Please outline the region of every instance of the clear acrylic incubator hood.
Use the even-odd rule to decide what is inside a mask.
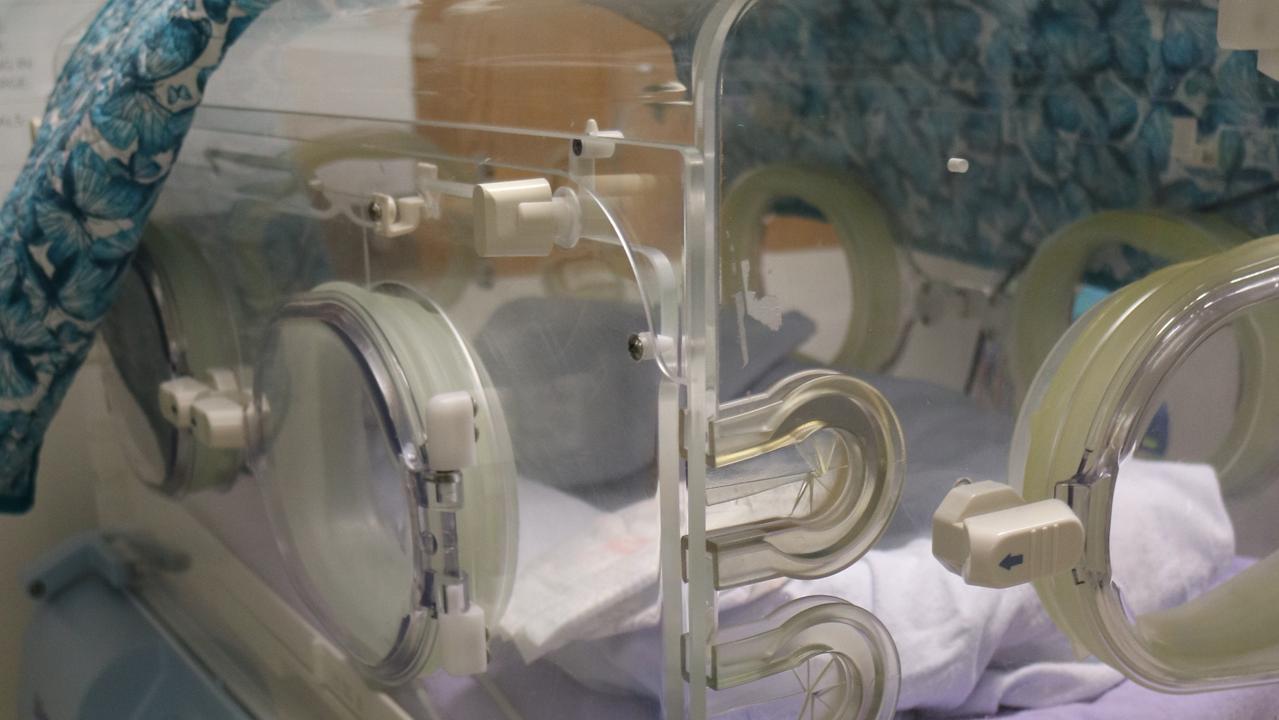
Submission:
[[[281,0],[244,33],[212,81],[90,364],[101,396],[90,442],[101,524],[133,545],[140,570],[130,589],[253,716],[363,718],[890,718],[900,711],[964,716],[1092,700],[1123,683],[1183,694],[1279,681],[1279,504],[1279,163],[1278,8],[1246,0],[468,0],[408,2]]]

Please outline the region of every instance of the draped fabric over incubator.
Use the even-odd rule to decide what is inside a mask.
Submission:
[[[1279,232],[1279,206],[1272,188],[1279,179],[1278,84],[1257,72],[1257,53],[1224,51],[1217,43],[1217,0],[1019,0],[784,0],[759,3],[732,33],[725,63],[724,152],[729,180],[755,166],[780,161],[847,167],[863,177],[898,220],[904,239],[920,250],[996,267],[1016,267],[1052,232],[1095,212],[1111,208],[1156,207],[1177,211],[1217,211],[1257,235]],[[1175,132],[1179,120],[1193,128],[1193,147],[1177,147]],[[971,160],[967,175],[949,176],[945,162],[952,156]],[[1147,273],[1138,257],[1120,284]]]
[[[275,0],[108,0],[65,64],[46,111],[32,152],[0,212],[0,511],[23,512],[33,503],[36,462],[42,437],[91,345],[97,327],[115,297],[117,283],[139,243],[143,227],[177,155],[210,76],[240,33]]]

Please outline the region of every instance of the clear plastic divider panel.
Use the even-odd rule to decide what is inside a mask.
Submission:
[[[471,718],[514,712],[526,718],[655,716],[662,711],[663,656],[678,673],[678,590],[674,615],[661,605],[661,482],[679,525],[679,333],[688,150],[630,129],[632,122],[686,128],[687,105],[666,109],[645,101],[624,112],[615,97],[590,94],[580,108],[547,105],[559,90],[539,97],[545,127],[509,107],[477,107],[468,122],[397,121],[240,107],[213,101],[199,115],[153,221],[181,232],[207,261],[228,309],[204,308],[232,320],[228,336],[243,414],[242,472],[226,493],[193,493],[183,505],[413,716]],[[408,90],[428,118],[471,82],[458,65],[421,59]],[[549,36],[525,45],[558,72],[612,82],[616,73],[552,43]],[[425,8],[396,16],[417,24],[403,31],[438,33],[436,10]],[[651,44],[652,34],[609,10],[587,8]],[[672,94],[675,58],[667,45],[662,79],[647,93]],[[472,456],[450,444],[457,423],[474,429]],[[623,641],[657,657],[632,664],[617,647]],[[459,392],[470,396],[464,418],[440,404]],[[485,60],[478,48],[455,47],[456,63]],[[505,81],[513,100],[540,87]],[[642,53],[617,71],[648,73]],[[261,32],[286,33],[290,21],[278,17]],[[677,530],[666,553],[678,569]],[[247,56],[268,50],[246,35]],[[492,71],[526,77],[529,71],[510,66]],[[547,3],[561,17],[571,5]]]
[[[783,625],[785,602],[812,595],[840,601],[882,623],[896,648],[864,641],[864,652],[880,654],[880,675],[840,674],[837,650],[797,659],[766,683],[793,683],[794,713],[832,717],[874,716],[877,696],[905,711],[956,708],[978,715],[1037,701],[1014,693],[1000,673],[1056,672],[1067,701],[1095,699],[1122,677],[1094,660],[1072,663],[1073,624],[1094,622],[1044,608],[1024,587],[1002,597],[976,585],[1007,587],[1070,571],[1083,551],[1078,509],[1030,503],[1019,495],[1025,476],[1053,474],[1012,441],[1019,409],[1040,399],[1031,388],[1060,341],[1090,309],[1159,269],[1216,255],[1277,230],[1275,128],[1270,118],[1279,86],[1258,69],[1258,55],[1221,47],[1216,2],[912,2],[761,0],[720,3],[694,44],[693,96],[708,106],[698,140],[714,161],[708,190],[717,246],[708,282],[719,309],[705,313],[714,350],[707,385],[719,401],[710,412],[704,487],[689,483],[690,504],[706,504],[705,529],[690,528],[688,545],[703,537],[708,581],[689,603],[702,613],[712,711],[759,701],[718,674],[741,636]],[[1264,332],[1234,340],[1235,322],[1186,358],[1143,420],[1151,429],[1133,456],[1181,519],[1151,524],[1160,501],[1140,489],[1117,498],[1110,533],[1127,533],[1113,554],[1174,542],[1196,547],[1179,569],[1151,554],[1125,560],[1122,584],[1177,606],[1213,585],[1190,582],[1271,552],[1263,521],[1271,441],[1237,443],[1241,417],[1260,418],[1272,402],[1255,367],[1266,352]],[[827,683],[833,674],[860,688],[861,715],[850,715],[808,680],[808,666]],[[1229,463],[1238,486],[1203,465],[1204,496],[1179,496],[1171,488],[1195,463]],[[1053,433],[1062,413],[1034,415],[1031,433]],[[1236,668],[1213,671],[1237,684],[1251,681]],[[777,669],[763,653],[755,667],[760,678]]]
[[[1264,367],[1273,354],[1278,301],[1270,300],[1226,319],[1168,373],[1136,417],[1132,445],[1117,463],[1109,538],[1112,579],[1122,605],[1143,643],[1180,657],[1206,680],[1239,673],[1273,672],[1279,650],[1264,608],[1272,606],[1271,590],[1260,584],[1279,546],[1273,515],[1279,493],[1275,480],[1279,459],[1272,441],[1276,407],[1272,373]],[[1221,599],[1228,594],[1243,604],[1236,605]]]
[[[1028,437],[1066,438],[1044,388],[1093,317],[1156,287],[1165,268],[1212,258],[1279,229],[1276,83],[1258,71],[1258,55],[1219,46],[1217,2],[910,0],[320,2],[281,0],[244,33],[210,86],[152,219],[153,231],[191,251],[154,262],[204,294],[167,292],[144,271],[126,281],[120,312],[151,324],[109,323],[105,437],[117,474],[99,492],[105,518],[122,530],[151,528],[129,488],[156,487],[199,521],[411,716],[454,718],[888,717],[895,711],[972,713],[1097,698],[1122,680],[1117,670],[1074,658],[1087,620],[1056,605],[1044,585],[1076,569],[1079,514],[1054,492],[1076,472],[1045,464]],[[1185,632],[1176,614],[1226,573],[1266,565],[1270,443],[1269,310],[1260,305],[1193,348],[1143,409],[1142,432],[1118,473],[1151,476],[1150,491],[1118,496],[1109,538],[1130,532],[1137,548],[1182,547],[1203,566],[1137,560],[1115,568],[1139,632]],[[1061,540],[1041,557],[999,543],[1048,533]],[[1043,673],[1059,693],[1020,692],[1019,673]],[[1274,659],[1262,653],[1254,666],[1220,666],[1229,685]],[[233,630],[210,625],[219,645],[236,647]],[[988,590],[1037,581],[1042,592]]]
[[[1275,539],[1270,522],[1261,519],[1270,500],[1276,457],[1267,428],[1273,426],[1274,392],[1266,365],[1271,354],[1277,240],[1271,235],[1201,259],[1165,268],[1113,295],[1085,315],[1053,352],[1031,387],[1018,427],[1011,472],[1024,467],[1023,488],[1032,508],[1070,508],[1077,529],[1067,546],[1037,543],[1025,555],[1031,566],[1060,551],[1069,556],[1068,572],[1040,574],[1040,593],[1049,611],[1077,643],[1144,684],[1166,691],[1189,691],[1264,683],[1276,677],[1275,639],[1266,621]],[[990,524],[999,511],[968,521]],[[1054,529],[1044,533],[1047,540],[1066,537]]]

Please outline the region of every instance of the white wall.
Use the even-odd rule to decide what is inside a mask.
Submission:
[[[34,559],[65,538],[95,525],[94,501],[86,454],[78,442],[81,432],[79,408],[88,389],[82,382],[73,385],[46,439],[42,453],[35,505],[31,512],[20,517],[0,515],[0,718],[12,717],[16,709],[23,634],[33,608],[19,580],[22,572]],[[73,37],[101,4],[99,0],[0,0],[0,202],[4,199],[30,148],[28,120],[41,114],[55,80],[58,49],[68,37]]]
[[[46,100],[56,81],[56,69],[64,59],[59,56],[69,41],[77,36],[101,4],[101,0],[0,0],[0,199],[7,194],[30,148],[29,120],[42,115]]]

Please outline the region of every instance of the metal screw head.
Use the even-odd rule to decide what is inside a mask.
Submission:
[[[383,207],[376,201],[371,201],[367,208],[367,214],[370,220],[374,222],[380,222],[383,217]]]
[[[637,362],[641,361],[644,357],[645,353],[645,346],[644,339],[638,334],[632,334],[628,339],[627,348],[631,358]]]
[[[583,143],[581,139],[574,139],[572,142],[572,151],[575,156],[581,156],[583,152]]]

